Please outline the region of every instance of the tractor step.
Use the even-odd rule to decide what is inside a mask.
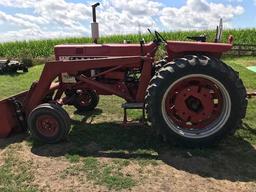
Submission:
[[[145,116],[145,110],[144,103],[124,103],[126,104],[122,104],[122,108],[124,109],[124,115],[123,124],[126,126],[141,125],[145,125],[146,121]],[[128,121],[128,119],[127,110],[131,110],[133,109],[141,109],[142,111],[142,119],[138,122],[132,121]]]
[[[144,107],[144,103],[126,103],[122,105],[122,108],[127,109],[143,109]]]

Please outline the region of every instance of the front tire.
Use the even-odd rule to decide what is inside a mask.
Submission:
[[[55,104],[46,103],[38,106],[31,112],[28,118],[28,125],[29,131],[32,137],[33,138],[40,141],[44,143],[50,144],[57,143],[62,140],[65,139],[69,132],[71,127],[71,124],[69,116],[65,110],[60,106]]]
[[[214,58],[210,58],[206,56],[197,56],[193,55],[178,59],[164,66],[152,79],[147,91],[146,102],[146,109],[148,117],[157,133],[161,135],[166,141],[181,143],[190,146],[203,146],[210,145],[224,138],[230,133],[234,133],[236,128],[239,126],[241,121],[245,116],[247,106],[246,91],[242,82],[235,71],[219,60]]]

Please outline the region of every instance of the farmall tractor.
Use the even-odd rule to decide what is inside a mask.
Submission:
[[[155,131],[159,135],[166,141],[174,141],[192,146],[200,146],[209,145],[218,141],[233,133],[240,124],[246,113],[247,103],[247,92],[237,72],[220,60],[223,53],[229,51],[232,47],[233,38],[231,36],[228,43],[219,43],[218,37],[214,43],[205,42],[204,36],[192,37],[197,41],[167,41],[156,31],[153,35],[153,41],[147,44],[142,41],[138,44],[94,44],[72,45],[59,45],[55,47],[56,60],[45,64],[40,79],[31,86],[30,90],[0,102],[1,121],[0,136],[7,137],[13,132],[28,130],[34,139],[47,143],[56,143],[68,136],[71,126],[69,115],[61,106],[68,105],[73,105],[80,111],[87,112],[95,109],[99,101],[99,95],[115,95],[122,98],[127,102],[122,106],[126,109],[141,108],[146,114],[147,120]],[[166,59],[156,62],[154,60],[156,52],[160,45],[164,45],[168,54]]]

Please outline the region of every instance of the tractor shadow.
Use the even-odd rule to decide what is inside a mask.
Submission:
[[[59,157],[67,155],[78,155],[81,157],[102,157],[128,159],[159,160],[168,165],[182,171],[208,178],[213,178],[219,180],[228,180],[234,182],[238,181],[247,182],[256,181],[256,150],[251,144],[240,137],[231,137],[217,146],[205,149],[192,149],[179,147],[174,145],[168,146],[160,141],[153,133],[150,127],[141,127],[135,126],[129,127],[125,127],[117,123],[84,123],[93,116],[99,115],[102,111],[97,110],[92,113],[85,115],[84,119],[80,122],[73,120],[73,128],[69,136],[68,140],[56,145],[45,145],[38,143],[32,143],[32,153],[40,156],[53,157]],[[249,134],[255,134],[255,129],[246,125],[241,128],[245,131],[253,131]]]
[[[10,135],[10,137],[8,138],[0,139],[0,150],[2,150],[6,148],[10,145],[16,143],[21,143],[25,140],[27,139],[28,135],[25,133],[22,133],[18,134],[14,134]]]

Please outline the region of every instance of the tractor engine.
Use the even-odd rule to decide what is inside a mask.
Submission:
[[[145,54],[150,53],[154,54],[156,45],[156,44],[152,42],[148,44],[106,44],[108,45],[100,44],[71,45],[61,45],[55,46],[55,56],[57,61],[67,61],[92,60],[102,59],[106,58],[129,57],[143,56]],[[109,67],[105,66],[101,68],[97,67],[84,71],[80,71],[78,75],[65,73],[61,75],[62,81],[64,83],[75,83],[79,81],[75,77],[79,75],[83,75],[87,78],[90,78],[120,90],[124,93],[129,93],[133,99],[136,95],[140,77],[141,71],[141,65],[130,63],[132,64],[128,66],[118,67]]]

